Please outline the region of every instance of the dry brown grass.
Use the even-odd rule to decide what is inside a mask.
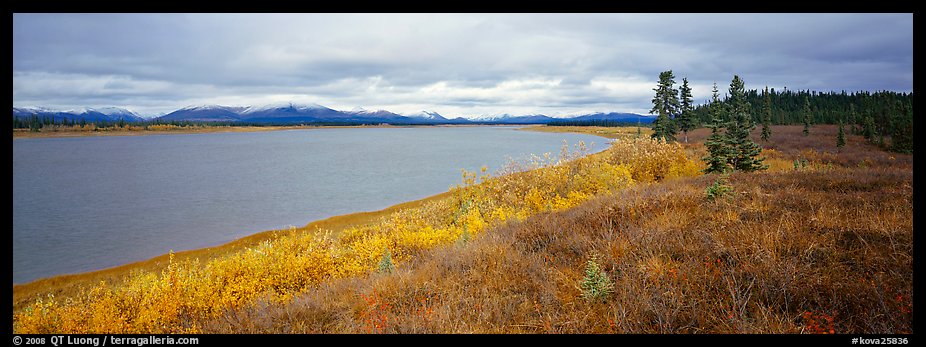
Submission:
[[[836,148],[836,141],[838,130],[838,125],[815,125],[811,128],[809,136],[802,136],[803,125],[771,126],[772,132],[769,142],[761,141],[761,126],[751,131],[751,139],[764,148],[763,155],[771,159],[792,160],[802,158],[823,163],[829,162],[835,165],[851,167],[861,166],[888,167],[886,166],[912,169],[912,156],[884,151],[869,143],[861,135],[850,135],[846,126],[846,145],[842,148]],[[689,133],[689,140],[693,145],[702,143],[710,134],[710,130],[706,128],[700,128]]]
[[[600,136],[611,139],[628,138],[636,137],[638,128],[635,126],[609,127],[591,126],[557,126],[535,125],[524,127],[518,130],[533,131],[563,133],[583,133]],[[649,137],[652,133],[652,129],[643,126],[640,130],[643,137]]]
[[[817,152],[808,167],[728,176],[733,195],[708,203],[704,189],[717,178],[711,175],[637,186],[558,212],[548,212],[484,231],[468,243],[436,248],[416,256],[393,273],[332,281],[310,290],[286,304],[264,302],[233,310],[203,325],[203,332],[230,333],[795,333],[912,333],[913,301],[912,157],[886,153],[850,135],[847,148],[838,152],[826,126],[815,126],[809,138],[789,127],[773,127],[771,158],[788,162]],[[594,254],[616,285],[614,294],[602,302],[588,303],[579,296],[585,262]],[[692,143],[688,148],[693,154],[703,149]],[[702,141],[697,131],[688,135],[695,141]]]

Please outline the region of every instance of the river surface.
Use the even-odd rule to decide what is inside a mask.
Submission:
[[[565,139],[571,146],[583,140],[593,153],[607,147],[607,139],[590,135],[518,131],[511,127],[420,127],[416,128],[332,128],[241,133],[181,134],[134,136],[14,139],[13,146],[13,283],[22,283],[54,275],[96,270],[150,258],[169,252],[213,246],[262,231],[297,226],[335,215],[374,210],[440,193],[461,181],[461,169],[474,171],[485,165],[492,172],[503,167],[509,159],[524,160],[531,154],[558,153]]]

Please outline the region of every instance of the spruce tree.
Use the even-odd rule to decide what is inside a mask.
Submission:
[[[654,90],[656,93],[652,100],[653,106],[650,113],[658,115],[652,124],[653,131],[652,138],[656,139],[661,138],[668,142],[675,141],[675,137],[676,129],[673,118],[677,113],[679,106],[678,93],[674,87],[674,76],[671,69],[660,73],[658,85]]]
[[[30,132],[39,132],[41,128],[41,122],[39,119],[38,115],[34,114],[30,117],[29,124]]]
[[[858,121],[857,118],[856,108],[854,103],[849,105],[849,123],[851,124],[850,133],[854,135],[858,135],[859,133],[857,126]]]
[[[377,266],[377,273],[391,273],[395,270],[395,266],[392,260],[391,251],[387,248],[383,253],[379,262]]]
[[[687,78],[683,78],[683,82],[680,88],[680,112],[677,118],[678,127],[684,134],[685,143],[688,143],[688,138],[687,133],[696,127],[695,118],[693,111],[693,106],[691,90],[689,86]]]
[[[812,117],[812,113],[809,100],[805,95],[804,101],[803,116],[803,125],[804,123],[803,133],[804,137],[809,135],[809,130],[811,125]]]
[[[749,172],[766,169],[768,167],[762,164],[765,158],[759,157],[762,148],[750,139],[750,132],[755,128],[750,111],[750,104],[746,101],[744,83],[737,74],[730,84],[728,101],[730,113],[730,120],[727,124],[726,129],[726,136],[731,147],[731,155],[727,160],[734,170]]]
[[[704,169],[704,173],[724,173],[729,171],[728,158],[731,153],[728,142],[724,134],[720,130],[723,124],[722,116],[725,105],[719,99],[719,91],[715,82],[713,86],[712,102],[708,105],[711,119],[707,126],[711,129],[711,134],[705,141],[705,146],[708,151],[708,155],[702,158],[708,166]]]
[[[869,115],[864,117],[863,124],[862,134],[866,140],[870,142],[874,142],[875,135],[875,130],[874,119]]]
[[[900,110],[895,116],[893,120],[893,130],[891,136],[891,150],[897,152],[912,154],[913,150],[913,120],[912,111]]]
[[[845,136],[844,125],[842,121],[840,119],[838,130],[837,138],[836,140],[836,144],[837,148],[841,148],[845,146]]]
[[[771,106],[771,97],[768,90],[767,85],[763,93],[765,98],[764,112],[762,119],[762,128],[761,139],[766,142],[768,142],[771,134],[770,124],[772,111]]]
[[[581,296],[588,301],[605,300],[608,296],[614,292],[614,284],[608,275],[597,262],[597,256],[593,255],[587,263],[584,277],[580,283]]]

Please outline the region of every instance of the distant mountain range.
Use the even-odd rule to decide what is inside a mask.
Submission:
[[[484,115],[468,119],[463,117],[447,118],[435,112],[425,111],[402,115],[384,110],[371,111],[359,108],[349,111],[340,111],[316,104],[281,103],[261,106],[233,107],[214,105],[190,106],[151,119],[157,121],[167,122],[174,121],[210,122],[293,124],[310,123],[378,123],[401,124],[547,124],[559,121],[599,121],[651,123],[655,117],[630,113],[599,113],[557,118],[539,114],[515,116],[510,114]],[[28,117],[35,115],[42,117],[52,117],[59,121],[65,119],[72,121],[117,121],[121,119],[132,122],[147,120],[130,110],[114,107],[94,109],[87,108],[76,110],[58,111],[45,108],[21,108],[13,107],[13,117]]]
[[[78,121],[82,119],[89,122],[110,121],[118,121],[121,119],[130,122],[138,122],[146,120],[134,112],[123,108],[114,107],[96,108],[87,108],[72,110],[54,110],[46,108],[36,107],[27,107],[21,108],[13,107],[13,118],[27,118],[35,115],[41,118],[52,118],[59,122],[67,118],[70,121]]]

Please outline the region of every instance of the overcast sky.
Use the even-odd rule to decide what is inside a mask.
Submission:
[[[246,14],[13,14],[13,106],[41,106],[57,108],[120,106],[150,117],[190,105],[214,104],[240,106],[281,102],[316,103],[344,111],[359,107],[405,113],[428,110],[452,117],[502,113],[563,115],[600,111],[648,113],[659,71],[673,69],[678,84],[687,76],[697,103],[708,99],[713,81],[725,92],[734,74],[742,76],[748,90],[766,87],[826,91],[888,90],[911,93],[913,82],[913,14]]]

